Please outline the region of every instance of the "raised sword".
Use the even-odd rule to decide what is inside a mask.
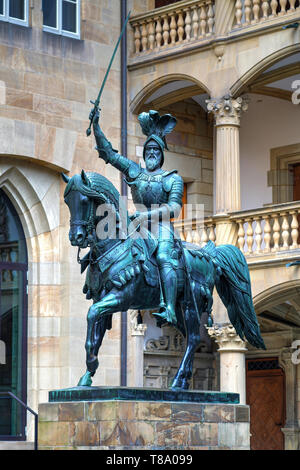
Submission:
[[[86,135],[89,136],[91,135],[91,127],[94,116],[95,113],[99,106],[101,97],[111,68],[117,51],[125,30],[130,17],[131,11],[130,11],[126,19],[124,24],[120,35],[118,41],[116,45],[113,53],[108,67],[104,78],[97,98],[95,101],[90,101],[94,106],[93,110],[90,116],[90,123],[89,127],[86,131]]]

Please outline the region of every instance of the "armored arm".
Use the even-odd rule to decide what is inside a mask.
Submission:
[[[130,178],[130,173],[135,172],[139,169],[138,164],[133,161],[126,158],[118,153],[118,151],[113,149],[111,143],[109,142],[100,128],[99,123],[99,112],[98,110],[94,113],[93,122],[93,129],[96,142],[97,145],[96,148],[99,154],[99,157],[103,159],[107,163],[109,163],[123,173],[128,178]]]
[[[171,181],[166,181],[165,185],[166,189],[169,193],[168,206],[171,213],[171,218],[176,218],[179,216],[182,206],[182,202],[184,191],[184,185],[183,180],[179,174],[175,173],[169,177]],[[171,189],[168,191],[169,187]]]

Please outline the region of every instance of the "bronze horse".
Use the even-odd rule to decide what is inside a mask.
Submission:
[[[87,371],[80,379],[78,386],[90,386],[94,375],[99,365],[98,354],[106,330],[111,329],[113,313],[131,309],[142,310],[160,308],[160,286],[158,272],[154,254],[156,247],[155,239],[150,236],[146,238],[127,236],[131,221],[126,209],[120,206],[120,195],[112,183],[100,174],[83,172],[70,178],[63,174],[63,179],[67,184],[64,195],[64,199],[69,208],[71,214],[69,237],[71,244],[80,248],[89,248],[89,252],[82,260],[78,257],[81,267],[81,272],[87,271],[83,291],[88,299],[93,299],[93,304],[89,309],[87,317],[86,358]],[[227,310],[231,322],[242,339],[246,338],[255,347],[265,349],[252,303],[250,280],[248,268],[245,258],[239,249],[231,245],[215,246],[211,241],[203,249],[194,245],[178,244],[178,256],[175,260],[178,279],[178,288],[176,304],[177,328],[186,338],[186,348],[183,359],[172,383],[172,389],[188,389],[192,371],[194,354],[201,341],[200,326],[201,316],[205,313],[210,317],[213,302],[212,293],[215,286]],[[97,235],[97,225],[105,220],[105,215],[99,215],[103,206],[112,212],[116,222],[116,231],[105,238]],[[125,211],[125,217],[120,216],[121,210]]]

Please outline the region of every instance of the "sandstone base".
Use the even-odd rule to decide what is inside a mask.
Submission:
[[[250,449],[249,407],[235,404],[225,404],[158,402],[111,400],[106,401],[64,402],[41,404],[39,408],[39,450],[46,450],[92,449],[97,450],[152,450],[175,449],[179,450]]]

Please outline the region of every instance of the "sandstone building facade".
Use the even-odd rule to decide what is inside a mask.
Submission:
[[[300,6],[298,0],[187,0],[177,1],[127,0],[131,16],[128,29],[127,86],[128,107],[127,154],[138,162],[142,160],[143,137],[137,119],[139,112],[152,109],[173,114],[179,119],[176,129],[169,137],[165,169],[177,168],[184,179],[186,203],[203,205],[205,220],[200,225],[191,220],[177,221],[184,239],[202,245],[211,240],[217,244],[230,243],[239,247],[246,257],[250,271],[254,303],[267,351],[255,350],[238,338],[229,323],[225,309],[216,297],[214,308],[214,326],[209,332],[213,342],[196,353],[193,388],[240,392],[242,402],[251,404],[251,448],[298,449],[300,445],[300,367],[297,353],[300,337],[300,272],[297,266],[286,268],[288,262],[299,259],[299,199],[300,137],[298,132],[300,92]],[[120,191],[121,182],[119,173],[98,159],[93,139],[85,136],[91,99],[95,99],[120,32],[121,13],[119,0],[58,0],[55,13],[43,0],[23,0],[15,10],[10,0],[0,2],[0,269],[1,273],[0,348],[0,391],[11,390],[36,410],[39,403],[48,401],[48,390],[74,386],[84,371],[86,316],[89,304],[82,293],[83,280],[76,260],[77,252],[68,242],[69,212],[63,201],[64,184],[60,177],[61,172],[72,175],[82,170],[97,171],[110,179]],[[183,339],[172,329],[158,330],[149,312],[142,312],[143,324],[134,312],[127,312],[127,385],[167,387],[180,359]],[[121,149],[121,53],[116,56],[101,102],[101,124],[114,147]],[[93,385],[119,385],[121,380],[121,316],[115,313],[112,330],[108,332],[101,350],[100,366]],[[0,439],[5,440],[10,436],[33,440],[33,423],[29,416],[26,431],[18,407],[2,400],[7,419],[0,426]]]

